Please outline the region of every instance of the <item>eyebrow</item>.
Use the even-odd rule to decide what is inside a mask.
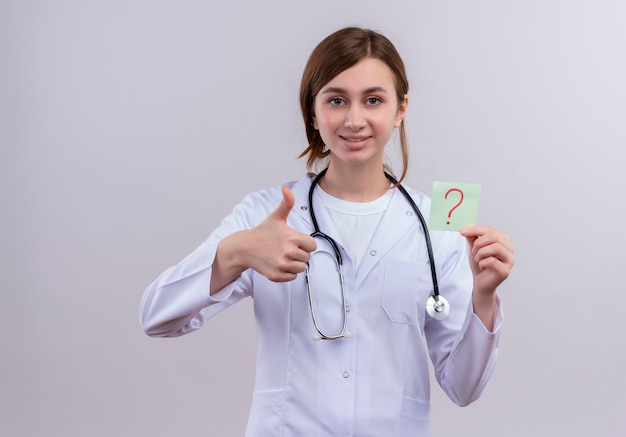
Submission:
[[[330,87],[321,92],[323,93],[321,94],[345,94],[347,93],[345,89],[338,87]],[[365,89],[362,94],[366,94],[377,93],[381,92],[384,93],[388,93],[386,92],[388,91],[381,87],[378,86],[372,87]]]

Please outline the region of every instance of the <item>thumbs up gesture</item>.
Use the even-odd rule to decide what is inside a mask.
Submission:
[[[283,199],[276,209],[268,215],[266,219],[253,229],[236,232],[223,239],[219,244],[214,260],[210,286],[210,293],[214,293],[234,279],[246,269],[251,268],[274,282],[286,282],[295,279],[298,273],[303,272],[310,257],[310,253],[316,250],[317,246],[314,238],[307,234],[299,232],[288,226],[287,219],[295,201],[294,195],[289,188],[284,186],[282,189]]]
[[[294,195],[288,187],[282,186],[283,199],[276,209],[261,223],[253,229],[253,248],[249,252],[249,261],[250,267],[275,282],[284,282],[292,280],[301,272],[305,270],[305,264],[310,258],[310,253],[316,250],[316,241],[309,235],[296,231],[287,225],[287,218],[295,202]]]

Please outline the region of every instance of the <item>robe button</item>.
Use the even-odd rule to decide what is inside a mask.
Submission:
[[[302,211],[306,211],[308,208],[307,206],[303,205],[300,207]]]
[[[406,210],[406,215],[410,217],[411,216],[413,215],[412,211],[408,210],[407,212]]]
[[[376,256],[377,253],[376,250],[371,250],[370,253],[371,256]]]
[[[349,378],[350,374],[348,373],[350,372],[344,371],[342,376],[345,378]]]

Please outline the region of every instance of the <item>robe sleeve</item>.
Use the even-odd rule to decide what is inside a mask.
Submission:
[[[213,263],[219,242],[227,236],[240,230],[251,229],[266,217],[280,202],[280,188],[274,188],[247,195],[243,200],[210,236],[196,249],[176,265],[166,270],[149,285],[143,294],[140,305],[140,322],[146,334],[155,337],[176,337],[199,329],[207,320],[231,305],[252,294],[252,271],[248,270],[211,296],[209,291]]]
[[[442,245],[447,253],[439,253],[437,257],[441,266],[438,271],[440,294],[448,299],[451,308],[449,317],[441,321],[429,319],[425,329],[429,352],[434,366],[435,376],[439,384],[450,399],[458,405],[465,406],[477,400],[482,393],[495,368],[498,350],[498,344],[503,318],[501,301],[498,296],[495,312],[494,329],[491,333],[473,311],[472,298],[473,279],[467,256],[467,244],[464,238],[457,234],[447,233],[446,243]]]

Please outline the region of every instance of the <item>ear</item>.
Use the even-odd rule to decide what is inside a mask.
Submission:
[[[401,125],[404,118],[405,117],[408,105],[408,95],[405,95],[403,100],[399,103],[398,108],[394,122],[394,127],[398,129]]]
[[[311,118],[312,122],[311,123],[314,128],[314,129],[319,130],[317,120],[315,116],[315,114],[313,110],[311,112]]]

